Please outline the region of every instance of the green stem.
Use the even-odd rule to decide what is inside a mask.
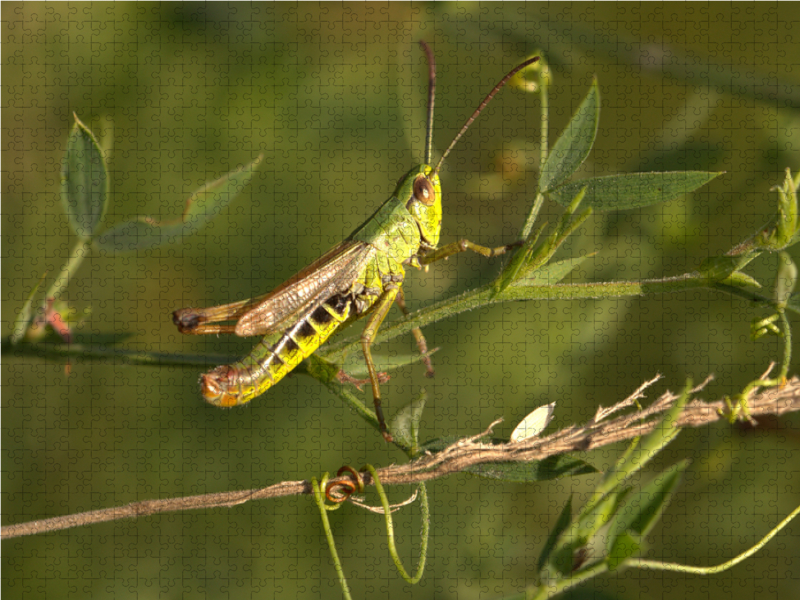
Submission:
[[[325,384],[330,391],[341,399],[355,412],[364,420],[379,432],[383,431],[375,413],[367,408],[365,404],[356,397],[347,389],[346,385],[330,382]]]
[[[44,281],[47,273],[45,272],[42,276],[39,281],[32,289],[19,312],[14,324],[11,335],[8,342],[13,346],[17,344],[22,340],[33,317],[33,313],[32,308],[34,300],[39,288]]]
[[[521,232],[521,240],[527,240],[530,235],[534,225],[545,199],[543,194],[538,191],[534,203],[534,204],[527,218],[524,226]]]
[[[525,600],[544,600],[555,596],[565,591],[599,575],[607,571],[608,568],[605,562],[599,562],[572,575],[566,578],[560,579],[549,585],[544,583],[537,587],[528,588],[524,596]]]
[[[346,599],[352,600],[352,598],[343,568],[336,547],[328,515],[328,511],[325,502],[325,488],[329,475],[325,473],[322,478],[322,482],[319,484],[315,478],[311,479],[312,492],[316,503],[319,509],[323,526],[331,555],[341,588]]]
[[[45,295],[45,299],[50,299],[57,300],[66,288],[71,278],[83,262],[83,260],[88,254],[90,248],[91,240],[80,238],[76,244],[67,262],[63,266],[57,279],[49,289]],[[30,305],[32,304],[33,297],[31,296],[15,322],[11,339],[11,344],[15,346],[23,337],[31,319]]]
[[[749,397],[759,388],[770,388],[784,385],[787,377],[791,359],[792,351],[791,345],[792,341],[791,327],[783,308],[779,308],[777,313],[781,322],[784,341],[784,353],[779,374],[774,378],[754,380],[747,385],[741,393],[736,396],[737,400],[735,404],[726,398],[727,410],[720,413],[728,417],[729,422],[733,423],[741,418],[746,421],[753,421],[749,411]]]
[[[745,552],[722,564],[711,567],[696,567],[674,563],[667,563],[659,561],[654,561],[642,559],[629,559],[624,562],[625,566],[663,570],[705,575],[718,573],[728,569],[748,558],[763,547],[767,543],[782,529],[793,519],[800,513],[800,505],[793,512],[784,519],[763,538],[755,545]]]
[[[539,89],[541,105],[540,136],[540,170],[543,168],[547,160],[549,149],[549,99],[548,88],[549,76],[545,73],[546,65],[541,65],[539,81]],[[520,239],[525,240],[529,237],[542,206],[544,202],[544,197],[542,193],[537,193],[533,206],[527,218],[522,230]]]
[[[779,377],[782,383],[787,378],[791,360],[792,350],[792,336],[791,327],[784,310],[779,310],[780,319],[783,326],[784,344],[784,358]]]
[[[515,285],[508,288],[499,296],[495,296],[494,282],[487,285],[443,301],[416,312],[406,318],[382,327],[373,346],[410,332],[414,327],[421,327],[473,309],[508,301],[543,300],[607,299],[673,292],[699,288],[709,287],[708,279],[697,273],[656,280],[646,280],[639,282],[618,282],[583,284],[563,284],[540,286],[527,286]],[[360,347],[359,338],[349,338],[338,343],[328,345],[322,354],[326,356]]]
[[[426,487],[423,481],[419,485],[421,504],[422,529],[421,538],[420,556],[415,576],[411,577],[404,568],[395,545],[392,516],[388,498],[379,480],[376,469],[368,463],[365,467],[371,475],[380,499],[384,513],[390,554],[399,572],[405,581],[412,585],[419,582],[424,572],[426,560],[430,521],[429,507]]]
[[[33,356],[42,358],[51,357],[75,357],[79,359],[109,359],[127,364],[148,365],[158,366],[169,365],[203,368],[220,364],[228,364],[236,361],[240,357],[231,355],[190,355],[147,352],[119,349],[108,346],[83,344],[77,343],[68,344],[61,342],[54,343],[50,342],[24,343],[14,346],[10,337],[2,340],[2,355],[21,356]]]
[[[501,296],[495,296],[493,283],[440,302],[412,314],[405,318],[385,326],[380,330],[375,343],[385,342],[410,332],[416,327],[421,327],[470,310],[507,301],[538,300],[563,300],[620,298],[681,291],[705,287],[769,306],[775,304],[772,299],[745,289],[725,284],[713,284],[696,272],[686,275],[663,279],[634,282],[619,282],[541,286],[527,286],[513,285],[506,289]],[[3,339],[2,354],[49,356],[73,356],[91,358],[120,358],[132,364],[170,364],[186,366],[232,363],[237,357],[221,356],[199,356],[141,352],[116,349],[99,345],[67,344],[21,344],[13,347]],[[359,338],[348,338],[339,342],[327,345],[318,352],[320,356],[329,357],[341,352],[360,348]],[[787,305],[785,309],[800,314],[800,306]],[[785,332],[790,329],[785,325]]]
[[[90,250],[91,240],[84,239],[80,239],[74,248],[67,263],[63,267],[57,279],[49,289],[46,294],[46,298],[58,299],[66,288],[71,278],[80,266]]]
[[[541,111],[540,151],[540,169],[544,167],[548,157],[549,147],[549,84],[549,75],[545,72],[548,68],[547,65],[542,65],[539,80],[540,91]]]

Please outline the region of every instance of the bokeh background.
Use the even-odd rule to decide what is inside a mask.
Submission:
[[[181,338],[169,319],[175,308],[228,302],[269,291],[351,232],[389,195],[399,177],[422,159],[427,71],[417,40],[429,42],[439,63],[434,143],[437,157],[496,80],[534,52],[541,52],[552,69],[550,138],[553,143],[597,75],[602,95],[600,130],[594,151],[580,172],[586,176],[650,170],[701,169],[727,173],[695,193],[648,209],[595,215],[558,257],[596,251],[575,281],[634,279],[685,274],[754,233],[776,209],[774,192],[786,167],[800,170],[800,84],[797,4],[731,4],[301,3],[2,3],[3,46],[2,316],[4,337],[27,295],[45,271],[51,283],[75,243],[58,200],[59,168],[73,114],[112,140],[110,226],[138,215],[174,220],[193,190],[263,153],[265,161],[246,190],[212,223],[185,243],[120,257],[93,253],[71,281],[64,299],[80,310],[91,308],[80,335],[133,334],[119,347],[147,352],[244,356],[255,340]],[[159,498],[252,488],[334,472],[343,464],[384,466],[404,459],[320,385],[306,376],[292,376],[246,408],[224,411],[202,404],[197,387],[198,367],[131,366],[117,359],[67,361],[5,355],[2,373],[2,512],[4,525]],[[741,300],[701,291],[651,298],[512,304],[467,313],[425,328],[438,376],[427,381],[419,364],[396,373],[384,390],[390,413],[426,389],[429,395],[422,438],[474,434],[501,416],[500,436],[537,405],[558,401],[553,429],[589,419],[599,404],[610,406],[658,372],[666,377],[649,395],[715,374],[703,397],[714,400],[737,391],[780,355],[777,340],[749,342],[749,322],[766,314]],[[10,598],[314,598],[340,595],[314,503],[303,497],[115,522],[2,542],[2,592]],[[334,529],[355,598],[496,598],[521,590],[530,580],[547,534],[571,493],[579,505],[599,475],[529,486],[494,483],[463,475],[431,483],[432,537],[426,575],[416,588],[402,583],[387,554],[381,518],[349,505],[333,515]],[[685,433],[652,467],[652,472],[689,456],[693,464],[664,520],[651,535],[651,557],[699,565],[717,564],[745,550],[795,507],[800,497],[797,415],[748,433],[722,424]],[[502,91],[454,150],[443,171],[444,205],[443,243],[464,237],[488,246],[515,240],[535,193],[540,135],[539,97],[507,89]],[[597,598],[664,598],[789,597],[798,587],[800,536],[796,524],[735,570],[712,577],[633,571],[596,578],[574,594]],[[407,278],[407,297],[412,310],[492,280],[501,263],[464,254]],[[414,505],[397,516],[401,552],[408,564],[418,556],[419,509]],[[748,271],[771,285],[774,259],[762,259]],[[411,337],[376,347],[382,353],[414,351]],[[601,469],[616,458],[612,449],[584,457]],[[560,210],[548,204],[543,217],[554,223]],[[410,492],[393,488],[397,502]]]

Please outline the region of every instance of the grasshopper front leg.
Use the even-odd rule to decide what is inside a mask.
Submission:
[[[455,254],[469,250],[477,253],[489,258],[504,254],[514,248],[521,246],[524,242],[521,241],[494,248],[485,247],[473,243],[465,239],[458,241],[436,249],[426,255],[419,257],[420,264],[427,265],[440,260],[446,259]]]
[[[416,261],[409,263],[418,267],[438,261],[463,251],[470,250],[489,258],[501,255],[516,247],[522,246],[523,242],[518,242],[495,248],[489,248],[475,244],[465,239],[458,241],[437,249],[426,255],[415,257]],[[412,333],[416,341],[426,367],[426,376],[432,378],[435,374],[426,341],[421,329],[417,327],[412,329]],[[401,288],[396,297],[396,301],[403,314],[408,316],[409,312],[406,307],[403,292]]]

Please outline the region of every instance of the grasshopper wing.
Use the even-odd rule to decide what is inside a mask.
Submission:
[[[240,317],[235,327],[235,334],[241,336],[264,335],[278,331],[288,323],[295,321],[304,313],[312,309],[334,295],[348,290],[376,251],[371,245],[356,240],[348,240],[339,244],[267,295],[260,297],[258,305],[249,304],[250,309]]]

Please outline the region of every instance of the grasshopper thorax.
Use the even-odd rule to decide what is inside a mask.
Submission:
[[[433,172],[433,167],[424,164],[416,167],[407,173],[401,180],[395,193],[395,197],[402,200],[419,228],[423,246],[431,250],[437,246],[440,234],[442,219],[442,200],[440,180],[438,174]]]

